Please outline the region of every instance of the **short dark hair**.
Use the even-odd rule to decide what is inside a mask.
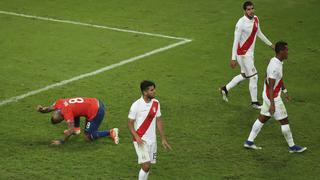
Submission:
[[[253,3],[250,1],[246,1],[245,3],[244,1],[243,8],[245,10],[246,10],[248,6],[253,6]]]
[[[149,80],[145,80],[141,82],[140,85],[141,92],[145,91],[146,90],[151,86],[153,86],[155,88],[156,87],[155,83]]]
[[[275,52],[278,53],[281,51],[285,50],[285,46],[286,46],[289,44],[283,41],[278,41],[275,45]]]

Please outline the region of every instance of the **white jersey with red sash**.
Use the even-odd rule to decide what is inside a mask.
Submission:
[[[234,36],[234,40],[232,52],[232,59],[235,60],[237,56],[242,55],[248,55],[253,57],[254,56],[254,52],[256,37],[257,36],[264,42],[268,45],[271,46],[272,44],[265,36],[261,31],[258,17],[254,15],[254,18],[250,19],[248,17],[244,16],[243,17],[239,19],[236,25]]]
[[[131,107],[130,110],[128,117],[130,119],[135,120],[134,127],[138,135],[145,141],[150,144],[156,142],[156,118],[161,116],[160,105],[159,101],[155,99],[153,99],[148,103],[147,104],[144,100],[142,96],[141,98],[134,102]]]
[[[268,98],[269,100],[269,92],[267,87],[269,83],[268,79],[271,78],[271,79],[275,79],[274,91],[273,92],[275,101],[280,99],[281,97],[281,93],[283,82],[282,78],[283,76],[283,62],[281,61],[275,57],[273,57],[270,61],[267,68],[266,81],[265,79],[263,94],[263,98],[267,100]]]

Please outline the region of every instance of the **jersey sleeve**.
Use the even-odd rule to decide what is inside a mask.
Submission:
[[[156,115],[157,118],[162,116],[161,115],[160,103],[158,103],[158,109]]]
[[[258,27],[257,36],[266,44],[269,46],[273,45],[272,44],[268,39],[262,32],[260,26],[260,22],[259,20]]]
[[[242,31],[241,21],[239,20],[236,25],[234,33],[234,39],[232,51],[232,60],[236,60],[237,51],[238,45],[239,44]]]
[[[63,100],[59,99],[55,101],[52,105],[54,109],[60,109],[62,105],[62,102],[61,101]]]
[[[277,68],[273,67],[269,67],[268,70],[268,78],[275,79],[277,79],[279,76],[279,70],[278,72]]]
[[[129,111],[128,118],[132,120],[136,120],[137,116],[137,107],[136,103],[133,103]]]
[[[65,121],[70,122],[74,122],[74,116],[71,109],[68,107],[66,107],[62,109],[62,113],[65,120]]]

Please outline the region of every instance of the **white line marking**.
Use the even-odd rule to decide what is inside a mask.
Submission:
[[[121,66],[138,60],[158,53],[168,50],[187,43],[192,41],[190,40],[185,40],[163,47],[159,48],[143,54],[130,58],[114,64],[106,66],[100,69],[96,70],[95,71],[79,75],[67,80],[64,80],[54,84],[52,84],[40,89],[28,92],[24,94],[6,99],[7,100],[0,101],[0,106],[23,99],[29,96],[37,94],[51,89],[57,87],[76,81],[84,78],[96,75],[101,73]]]
[[[145,35],[150,36],[165,38],[172,39],[181,40],[185,41],[190,39],[179,37],[177,37],[165,35],[153,33],[143,32],[133,30],[123,29],[105,26],[93,24],[85,23],[74,21],[69,20],[57,19],[46,17],[37,16],[24,14],[18,13],[13,12],[3,11],[0,10],[0,14],[4,14],[9,15],[23,17],[28,18],[41,20],[48,21],[64,23],[77,25],[91,27],[103,29],[106,29],[116,31],[130,33]]]
[[[143,32],[132,30],[123,29],[105,26],[93,24],[85,23],[74,21],[69,20],[57,19],[47,17],[43,17],[37,16],[18,13],[5,11],[0,10],[0,14],[2,14],[22,17],[47,21],[64,23],[77,25],[91,27],[95,28],[106,29],[121,32],[131,33],[144,35],[171,39],[180,40],[180,42],[174,43],[164,47],[159,48],[154,50],[122,61],[111,65],[109,65],[95,71],[79,75],[67,80],[64,80],[54,84],[52,84],[40,89],[28,92],[24,94],[6,99],[0,102],[0,106],[23,99],[29,96],[37,94],[69,83],[88,77],[96,75],[101,73],[121,66],[138,60],[147,57],[176,47],[187,43],[193,41],[190,39],[165,35],[153,33]]]

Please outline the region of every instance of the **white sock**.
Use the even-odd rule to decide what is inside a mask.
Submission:
[[[149,171],[146,173],[145,180],[147,180],[148,179]]]
[[[257,96],[258,90],[257,86],[258,80],[258,75],[256,75],[252,76],[249,80],[249,89],[251,97],[252,102],[257,102]]]
[[[285,124],[287,125],[281,125],[281,129],[284,136],[290,148],[291,147],[295,145],[294,143],[292,134],[290,128],[289,124]]]
[[[147,180],[148,178],[149,172],[146,172],[142,169],[140,169],[139,174],[139,180]]]
[[[237,85],[237,84],[246,79],[247,78],[245,78],[240,74],[236,76],[226,85],[227,92],[228,91]]]
[[[248,142],[249,141],[253,142],[256,137],[260,131],[264,124],[259,121],[259,119],[257,119],[254,124],[253,123],[252,129],[248,138]]]

